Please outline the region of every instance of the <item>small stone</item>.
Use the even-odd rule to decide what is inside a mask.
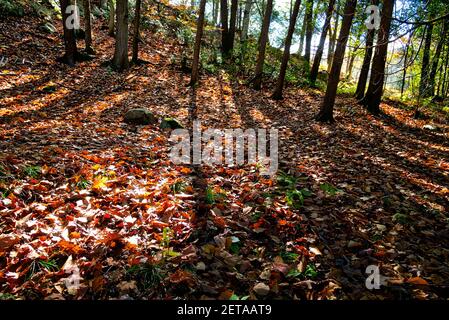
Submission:
[[[354,248],[361,247],[362,245],[361,243],[356,241],[350,240],[348,243],[347,247],[350,248]]]
[[[196,270],[200,271],[204,271],[206,270],[206,266],[204,262],[198,262],[195,267],[196,269]]]
[[[263,283],[257,283],[253,288],[254,292],[258,295],[262,296],[266,296],[270,291],[270,287],[267,285]]]
[[[177,120],[173,118],[167,117],[165,117],[162,121],[160,126],[162,130],[163,129],[181,129],[185,127]]]

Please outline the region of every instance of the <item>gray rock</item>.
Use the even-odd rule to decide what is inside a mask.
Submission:
[[[254,291],[257,295],[262,296],[266,296],[270,291],[270,287],[267,285],[263,283],[257,283],[253,288]]]
[[[131,109],[127,111],[124,117],[124,122],[131,124],[143,125],[154,124],[157,122],[157,118],[153,115],[153,113],[146,109],[142,108],[138,108],[134,109]]]

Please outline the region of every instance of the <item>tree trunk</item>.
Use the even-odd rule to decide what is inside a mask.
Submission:
[[[216,26],[218,25],[218,16],[219,12],[220,2],[219,0],[213,0],[214,7],[213,10],[213,25]]]
[[[421,76],[419,88],[419,96],[424,98],[430,96],[429,79],[430,52],[432,39],[433,25],[429,24],[426,28],[425,39],[425,43],[421,68]]]
[[[358,46],[356,46],[356,48],[355,46],[350,54],[349,54],[347,67],[346,70],[346,79],[351,80],[352,76],[352,72],[354,63],[356,57],[356,53],[358,49]]]
[[[446,34],[449,20],[445,20],[443,24],[443,30],[441,34],[440,40],[438,42],[436,50],[433,58],[431,72],[430,71],[429,84],[429,89],[431,96],[435,96],[435,80],[437,75],[437,71],[441,53],[445,39],[446,39]]]
[[[108,32],[109,36],[114,37],[115,33],[115,9],[114,0],[109,0],[109,20],[108,27],[109,31]]]
[[[300,39],[298,53],[301,56],[304,50],[304,46],[305,36],[307,22],[305,12],[304,14],[303,21],[300,32]]]
[[[117,31],[115,47],[115,51],[112,64],[114,68],[118,71],[122,71],[129,67],[128,52],[128,0],[117,0],[116,6],[117,26]]]
[[[228,5],[227,0],[220,0],[220,15],[222,34],[222,52],[223,56],[228,54],[230,50],[229,37],[228,16]]]
[[[336,8],[335,13],[336,14],[335,21],[335,25],[332,33],[332,28],[329,28],[330,36],[328,50],[327,62],[328,64],[328,73],[330,73],[332,64],[335,47],[336,40],[337,36],[337,32],[339,23],[339,0],[337,0]]]
[[[366,106],[371,113],[376,114],[380,113],[380,104],[383,92],[383,88],[385,76],[385,70],[388,48],[389,35],[394,5],[395,0],[383,0],[383,9],[381,15],[380,29],[378,34],[378,38],[376,48],[373,59],[370,81],[366,94],[361,103]]]
[[[75,33],[75,28],[70,26],[69,19],[70,21],[70,13],[71,12],[67,13],[67,8],[70,4],[70,0],[61,0],[60,3],[62,18],[64,37],[65,53],[62,59],[62,61],[66,63],[70,66],[74,66],[78,55],[77,48]]]
[[[254,89],[259,90],[261,89],[262,76],[266,50],[266,46],[268,41],[268,36],[271,17],[273,6],[273,0],[267,0],[266,8],[262,25],[262,29],[260,35],[259,41],[258,56],[256,64],[255,76],[254,85]]]
[[[132,46],[132,63],[138,63],[138,49],[140,37],[140,30],[141,10],[141,0],[136,0],[135,6],[134,29],[133,39]]]
[[[204,25],[204,18],[205,12],[206,0],[201,0],[200,5],[199,14],[197,22],[197,28],[194,49],[194,53],[193,57],[192,70],[190,85],[194,85],[198,80],[199,74],[199,65],[201,45],[202,38]]]
[[[238,10],[238,0],[231,0],[231,14],[230,18],[229,35],[229,50],[227,51],[231,56],[234,47],[234,43],[236,30],[237,14]]]
[[[329,30],[332,14],[335,4],[335,0],[330,0],[326,12],[326,16],[321,35],[319,45],[316,52],[312,68],[311,67],[310,80],[313,85],[316,81],[318,74],[324,48],[324,46],[327,34]]]
[[[361,100],[364,96],[366,88],[366,84],[368,79],[369,72],[373,51],[373,47],[376,30],[373,28],[367,30],[366,40],[365,47],[365,53],[364,58],[359,76],[358,82],[355,94],[356,100]],[[378,4],[378,0],[372,0],[370,4],[376,5]]]
[[[317,121],[324,122],[333,122],[333,111],[338,85],[340,78],[341,69],[345,54],[346,45],[348,40],[351,27],[357,3],[357,0],[347,0],[345,5],[342,25],[338,39],[332,65],[331,72],[329,76],[326,92],[321,109],[316,118]]]
[[[281,65],[277,82],[274,92],[272,96],[273,99],[278,100],[282,99],[282,94],[286,72],[290,55],[290,48],[299,10],[300,5],[302,0],[296,0],[290,20],[289,26],[287,34],[285,41],[285,45]]]
[[[246,41],[248,34],[250,19],[251,8],[252,6],[253,0],[246,0],[245,6],[244,9],[244,13],[243,17],[241,41]]]
[[[83,4],[85,19],[85,49],[86,53],[90,54],[94,54],[95,53],[92,46],[92,29],[91,25],[92,25],[91,11],[91,7],[90,0],[83,0]]]
[[[447,87],[449,87],[449,83],[446,81],[448,80],[447,77],[449,62],[449,45],[448,43],[446,50],[445,66],[444,69],[442,85],[441,96],[446,97]]]
[[[305,50],[305,56],[304,54],[305,60],[309,63],[310,63],[311,55],[311,47],[313,32],[313,0],[307,0],[306,5],[305,16],[306,23]]]

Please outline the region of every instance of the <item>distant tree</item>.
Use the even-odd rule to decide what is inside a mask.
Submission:
[[[246,0],[243,14],[242,29],[241,37],[241,41],[246,41],[248,34],[249,27],[250,21],[251,7],[252,9],[253,0]]]
[[[373,48],[375,33],[376,32],[375,28],[367,29],[366,36],[365,48],[365,52],[363,61],[359,77],[355,94],[356,99],[359,100],[363,98],[365,93],[367,80],[368,80],[369,71],[373,52]],[[379,0],[371,0],[371,5],[378,5]]]
[[[83,0],[83,4],[85,19],[85,49],[86,53],[90,54],[94,54],[95,52],[92,46],[92,26],[91,7],[90,0]]]
[[[64,36],[65,53],[61,60],[71,66],[74,66],[78,55],[74,26],[71,26],[71,19],[72,19],[70,11],[68,13],[68,6],[71,4],[69,0],[60,0],[60,4],[62,16],[62,20]]]
[[[442,49],[444,44],[444,42],[446,39],[447,29],[449,25],[449,19],[444,21],[444,23],[442,23],[442,32],[440,33],[440,37],[436,47],[434,57],[433,55],[432,65],[429,78],[429,87],[430,95],[433,96],[435,95],[435,82],[437,75],[437,71],[441,54]]]
[[[206,0],[201,0],[200,3],[199,14],[197,22],[197,28],[194,49],[194,53],[193,57],[192,70],[190,85],[194,85],[198,81],[199,73],[199,62],[201,46],[201,42],[202,38],[204,25]]]
[[[290,20],[289,26],[287,34],[285,41],[284,50],[280,69],[279,74],[274,92],[272,96],[273,99],[278,100],[282,99],[282,95],[286,72],[290,55],[290,48],[299,10],[300,5],[302,0],[296,0]]]
[[[261,90],[261,85],[263,72],[263,68],[265,60],[266,47],[268,40],[268,35],[273,6],[273,0],[267,0],[262,26],[262,28],[259,39],[258,55],[256,65],[254,81],[253,85],[255,90]]]
[[[340,5],[339,7],[340,0],[337,0],[336,3],[335,15],[335,19],[334,28],[330,27],[329,30],[329,39],[328,52],[327,59],[328,69],[328,73],[330,73],[332,64],[334,51],[337,38],[337,33],[339,25],[339,20],[340,14],[339,16]]]
[[[426,26],[425,39],[425,43],[423,52],[423,56],[421,66],[421,75],[419,89],[419,93],[420,97],[426,97],[430,96],[429,80],[430,54],[432,42],[433,24],[429,24]]]
[[[213,0],[212,17],[212,22],[215,27],[218,23],[218,19],[220,3],[220,0]]]
[[[314,27],[313,24],[313,0],[307,0],[306,2],[305,19],[306,24],[305,29],[306,27],[305,38],[305,56],[304,54],[305,60],[309,63],[310,63],[311,55],[311,47],[313,32]]]
[[[380,104],[382,96],[385,77],[385,70],[389,38],[392,16],[395,0],[384,0],[382,9],[380,27],[378,35],[378,38],[372,64],[370,82],[365,96],[361,101],[368,109],[372,113],[377,115],[380,111]]]
[[[341,69],[344,58],[346,46],[348,40],[351,27],[357,3],[357,0],[346,0],[343,16],[342,24],[339,36],[337,42],[332,64],[331,72],[329,76],[325,96],[319,113],[316,118],[317,121],[324,122],[334,122],[333,111],[338,85],[340,78]]]
[[[128,0],[117,0],[116,7],[116,14],[117,18],[116,22],[117,26],[117,30],[115,46],[115,51],[112,63],[113,68],[120,72],[129,67],[128,52]]]
[[[140,37],[140,30],[141,10],[141,0],[136,0],[135,6],[135,10],[134,25],[133,27],[134,31],[132,45],[132,63],[138,63],[138,52]]]
[[[330,27],[330,24],[335,4],[335,0],[330,0],[326,11],[326,15],[321,35],[319,44],[316,52],[310,74],[310,81],[313,85],[317,78],[324,48],[325,41]]]

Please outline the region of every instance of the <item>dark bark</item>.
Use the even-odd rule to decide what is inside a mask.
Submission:
[[[310,80],[312,84],[314,84],[317,78],[318,73],[320,64],[321,62],[325,42],[328,31],[329,31],[331,19],[335,4],[335,0],[330,0],[326,12],[326,16],[321,35],[320,40],[311,70],[310,75]]]
[[[237,18],[238,6],[238,0],[231,0],[231,14],[230,18],[229,35],[229,45],[228,50],[227,52],[232,55],[233,47],[234,49],[234,44],[236,29]]]
[[[391,21],[395,0],[383,0],[383,9],[382,9],[380,26],[377,43],[373,59],[371,74],[369,85],[365,96],[362,100],[362,104],[366,106],[371,113],[376,114],[380,113],[380,104],[383,92],[383,88],[385,77],[385,70]]]
[[[290,20],[289,26],[287,34],[285,41],[284,51],[279,74],[274,92],[272,96],[273,99],[278,100],[282,99],[282,94],[286,72],[290,55],[290,48],[299,10],[300,5],[302,0],[296,0]]]
[[[140,37],[140,30],[141,10],[141,0],[136,0],[135,7],[135,11],[134,24],[133,28],[134,30],[132,46],[132,62],[137,64],[138,60],[138,53]]]
[[[75,33],[75,29],[68,26],[68,22],[70,14],[66,12],[67,8],[70,4],[70,0],[61,0],[60,3],[62,18],[64,37],[65,54],[61,60],[66,63],[70,66],[74,66],[78,55],[77,48]]]
[[[91,7],[90,0],[83,0],[84,13],[85,17],[85,49],[86,53],[91,54],[95,54],[94,50],[92,46],[92,26]]]
[[[357,0],[347,0],[345,5],[342,25],[336,46],[330,75],[329,75],[326,92],[320,111],[316,118],[317,121],[324,122],[334,122],[333,111],[338,85],[340,78],[341,69],[345,54],[346,45],[348,40],[351,27],[357,3]]]
[[[222,50],[223,55],[227,55],[229,53],[230,49],[229,33],[228,20],[228,5],[227,0],[220,0],[220,9],[221,31],[222,36],[221,40]]]
[[[117,30],[115,47],[115,51],[112,63],[113,68],[119,71],[123,71],[129,67],[128,52],[128,0],[116,0],[116,18]]]
[[[310,63],[311,55],[311,47],[313,32],[313,0],[307,0],[306,4],[306,8],[305,15],[306,19],[305,46],[305,54],[304,56],[306,61]]]
[[[273,7],[273,0],[267,0],[266,8],[262,25],[262,29],[260,35],[259,41],[258,56],[256,64],[255,79],[253,85],[254,89],[259,90],[261,89],[262,76],[263,72],[263,68],[265,59],[266,47],[268,40],[268,35],[271,18],[272,11]]]
[[[204,23],[205,8],[206,4],[206,0],[201,0],[200,3],[200,7],[199,14],[197,22],[197,28],[195,41],[193,61],[192,67],[192,71],[190,85],[194,85],[198,80],[199,68],[199,62],[201,46],[201,42],[203,33]]]
[[[113,0],[109,0],[108,7],[109,5],[109,13],[108,32],[109,36],[114,37],[115,33],[115,7],[114,2]]]

